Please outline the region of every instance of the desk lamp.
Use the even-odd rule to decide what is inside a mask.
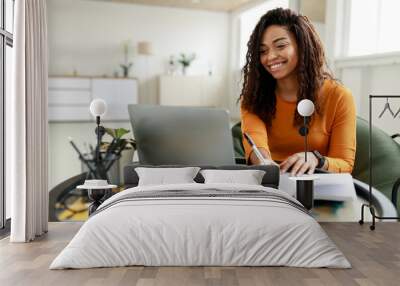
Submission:
[[[296,192],[297,198],[308,210],[312,209],[313,205],[314,195],[313,189],[315,176],[302,176],[294,178],[296,181]],[[308,146],[307,137],[309,129],[308,128],[308,124],[310,116],[314,113],[315,108],[313,102],[307,99],[303,99],[298,103],[297,108],[298,113],[302,116],[304,120],[304,124],[299,130],[300,135],[305,137],[305,160],[307,163],[307,158]]]
[[[315,107],[312,101],[307,99],[303,99],[298,103],[297,110],[300,115],[303,116],[304,124],[299,130],[299,132],[305,139],[305,160],[307,163],[307,158],[308,146],[307,142],[308,128],[308,122],[310,117],[314,112]]]
[[[102,126],[100,126],[100,117],[104,115],[105,114],[107,110],[107,106],[106,102],[102,99],[93,99],[90,105],[90,111],[91,113],[96,119],[97,128],[96,128],[95,132],[97,136],[96,156],[95,160],[97,169],[101,166],[101,154],[100,152],[101,138],[105,133],[105,128]],[[97,170],[99,174],[101,174],[101,170]]]

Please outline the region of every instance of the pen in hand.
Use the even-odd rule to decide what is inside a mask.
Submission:
[[[250,146],[251,146],[254,153],[262,165],[273,165],[280,166],[277,164],[273,161],[265,158],[257,147],[253,140],[252,139],[249,134],[245,133],[243,134]]]

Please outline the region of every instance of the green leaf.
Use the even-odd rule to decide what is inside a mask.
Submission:
[[[119,139],[126,134],[130,132],[131,131],[123,128],[112,129],[114,128],[105,128],[107,134],[114,138]]]
[[[118,138],[118,139],[125,135],[126,134],[130,132],[131,131],[123,128],[117,128],[115,134],[116,132],[116,138]]]

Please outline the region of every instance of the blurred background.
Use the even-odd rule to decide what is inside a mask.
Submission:
[[[329,67],[340,81],[352,91],[356,104],[358,116],[368,118],[369,94],[400,94],[400,38],[398,34],[400,19],[396,14],[400,9],[400,1],[392,0],[150,0],[47,0],[48,24],[49,70],[49,189],[86,170],[72,146],[70,140],[85,154],[89,154],[96,143],[94,118],[89,114],[89,104],[93,98],[102,98],[107,102],[108,110],[102,123],[105,127],[113,129],[123,128],[131,132],[122,135],[128,140],[133,138],[126,105],[134,103],[220,107],[229,110],[232,125],[239,121],[239,107],[236,103],[241,89],[241,69],[244,63],[248,39],[259,18],[270,9],[278,7],[287,7],[300,12],[311,20],[319,34],[324,45]],[[374,123],[389,134],[399,133],[399,117],[387,116],[378,117],[387,102],[380,100],[373,105]],[[135,159],[134,147],[122,151],[122,156],[112,167],[110,181],[122,185],[122,167]],[[395,114],[400,108],[400,100],[390,99],[390,105]],[[110,142],[113,137],[107,133],[103,140]]]

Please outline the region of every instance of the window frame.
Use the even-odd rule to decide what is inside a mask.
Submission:
[[[362,68],[374,66],[391,65],[400,63],[400,51],[375,53],[364,55],[349,55],[349,39],[350,35],[348,27],[349,27],[351,15],[351,0],[336,0],[327,2],[327,10],[334,12],[327,19],[326,26],[327,32],[325,33],[334,35],[331,40],[327,40],[327,54],[330,67],[335,73],[340,74],[343,69],[350,68]]]
[[[6,219],[6,204],[5,173],[5,130],[6,122],[5,113],[6,93],[6,78],[5,80],[6,72],[6,62],[7,56],[6,51],[8,46],[12,48],[13,46],[13,34],[6,30],[7,13],[6,12],[6,0],[0,0],[1,10],[0,33],[0,57],[1,61],[0,72],[0,116],[1,120],[0,125],[0,235],[4,234],[5,232],[9,231],[10,225],[10,221]],[[13,7],[12,12],[14,15],[15,0],[12,0]]]
[[[383,23],[382,22],[387,16],[383,15],[382,12],[384,3],[384,0],[377,0],[376,5],[376,11],[377,29],[374,35],[374,44],[373,42],[374,47],[371,53],[350,54],[350,29],[347,30],[345,34],[345,40],[346,46],[343,47],[343,52],[344,58],[357,58],[361,57],[370,58],[378,57],[387,55],[391,56],[395,54],[400,54],[400,49],[396,50],[389,50],[382,48],[379,44],[382,40],[383,35],[381,27]],[[350,27],[352,11],[352,5],[355,0],[345,1],[345,19],[349,27]]]
[[[350,29],[345,28],[347,25],[349,28],[351,21],[351,16],[352,12],[351,9],[353,0],[348,1],[344,1],[343,9],[344,10],[340,12],[344,15],[343,16],[342,20],[345,24],[342,31],[343,33],[342,45],[340,53],[338,58],[339,60],[358,59],[358,58],[363,59],[370,59],[381,58],[386,56],[393,57],[393,55],[400,55],[400,50],[396,51],[387,51],[379,52],[378,46],[373,53],[356,55],[350,55]],[[378,27],[381,23],[382,16],[380,12],[382,9],[382,0],[379,0],[378,3],[377,15]],[[380,40],[381,36],[379,26],[376,35],[375,35],[377,40]]]

